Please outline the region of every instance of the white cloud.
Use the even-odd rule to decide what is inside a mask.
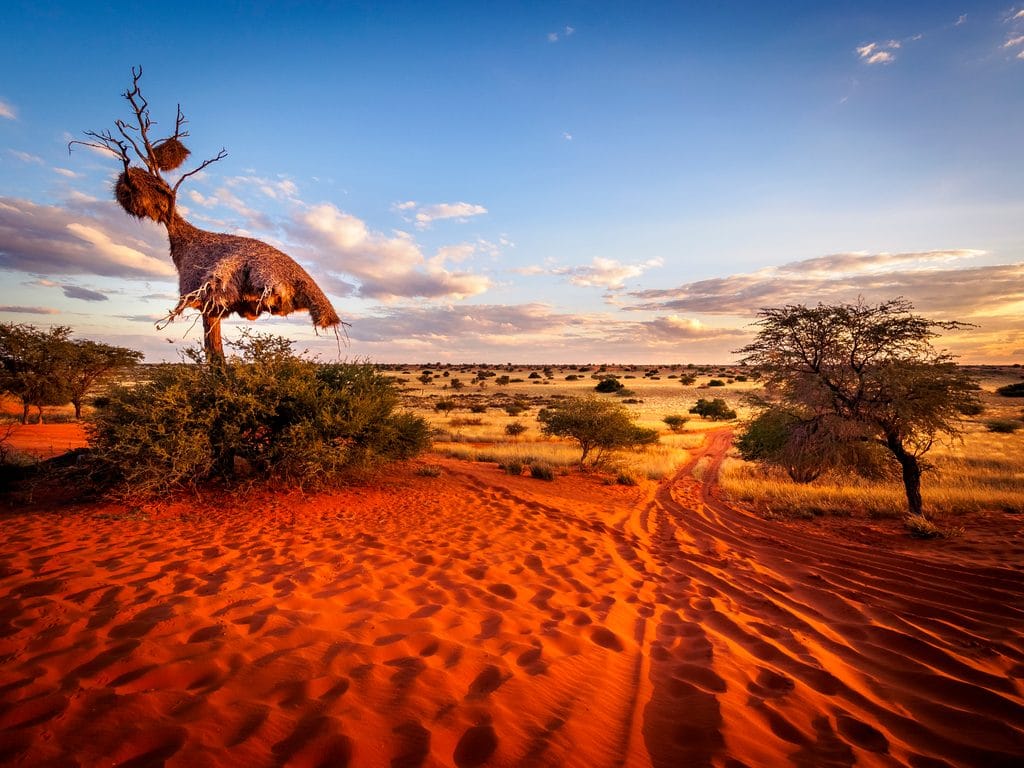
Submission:
[[[661,266],[663,262],[659,259],[653,259],[633,264],[625,264],[613,259],[595,257],[589,266],[561,267],[550,270],[552,274],[568,276],[570,282],[575,285],[585,287],[599,287],[607,289],[615,289],[622,288],[626,280],[638,277],[651,268]]]
[[[15,120],[17,119],[16,112],[13,106],[7,102],[0,100],[0,118]]]
[[[985,255],[983,251],[968,248],[906,253],[844,253],[814,258],[751,272],[688,283],[675,288],[637,291],[629,295],[643,302],[632,309],[749,317],[762,307],[789,304],[856,300],[859,295],[871,301],[907,296],[920,310],[969,317],[992,311],[999,315],[1013,315],[1013,307],[1024,300],[1024,263],[985,266],[957,265]]]
[[[961,14],[958,18],[954,24],[954,26],[958,26],[962,25],[966,22],[968,18],[968,14]]]
[[[78,178],[79,174],[69,169],[61,167],[54,167],[53,170],[56,173],[67,178]]]
[[[567,141],[572,141],[574,137],[571,133],[567,132],[563,132],[562,135],[563,139]]]
[[[76,222],[66,224],[67,230],[77,238],[91,245],[93,253],[112,265],[123,268],[126,272],[171,277],[176,275],[175,269],[169,261],[150,256],[132,247],[115,242],[107,233],[96,227]]]
[[[559,32],[549,32],[546,37],[549,43],[556,43],[561,39],[571,37],[575,32],[575,28],[567,25]]]
[[[33,154],[17,150],[9,149],[7,152],[22,162],[33,164],[43,164],[44,162],[42,158]]]
[[[0,198],[0,268],[38,275],[97,275],[127,278],[172,278],[176,273],[167,253],[166,231],[151,222],[142,222],[129,218],[113,201],[101,201],[79,193],[71,193],[63,207],[42,205],[16,198]]]
[[[53,308],[33,306],[22,306],[0,305],[0,313],[23,314],[46,315],[51,315],[60,314],[59,310]]]
[[[442,203],[420,207],[415,214],[416,227],[426,228],[433,222],[438,220],[453,219],[464,221],[473,216],[483,215],[488,212],[487,208],[481,205],[464,202]]]
[[[361,296],[388,300],[402,297],[463,298],[484,292],[491,286],[491,280],[483,275],[449,271],[443,267],[444,258],[427,260],[416,242],[408,233],[397,231],[390,236],[370,230],[362,220],[327,203],[298,210],[288,226],[289,233],[295,241],[303,243],[321,273],[325,273],[337,293],[357,293]],[[348,275],[358,281],[358,288],[345,278],[341,275]],[[446,253],[446,257],[463,251],[454,250]]]
[[[895,59],[893,52],[901,47],[900,41],[893,40],[882,42],[872,42],[856,48],[856,52],[862,61],[869,65],[892,63]]]
[[[1024,42],[1024,35],[1019,36],[1008,39],[1003,45],[1002,48],[1009,48],[1014,47],[1020,45]]]

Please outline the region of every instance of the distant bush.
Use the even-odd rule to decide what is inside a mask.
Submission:
[[[679,381],[681,385],[686,386],[691,386],[696,383],[697,377],[691,374],[683,374],[679,376]]]
[[[985,407],[979,402],[975,402],[971,403],[961,403],[957,410],[963,415],[968,416],[975,416],[979,415],[985,411]]]
[[[595,391],[602,393],[614,393],[624,389],[625,387],[616,377],[605,377],[600,380],[595,387]]]
[[[504,408],[505,412],[510,416],[514,417],[518,416],[527,410],[525,406],[517,403],[513,403],[508,405]]]
[[[524,433],[528,428],[520,422],[513,422],[506,425],[504,429],[505,434],[514,438]]]
[[[449,425],[456,428],[468,426],[481,426],[483,423],[483,419],[476,417],[462,417],[458,418],[453,418],[449,421]]]
[[[1024,382],[1017,382],[1019,383],[1010,384],[997,388],[996,393],[1005,397],[1024,397]]]
[[[485,413],[488,407],[484,404],[473,404],[470,408],[470,412],[477,414]]]
[[[544,434],[573,438],[581,447],[580,467],[584,467],[589,456],[595,465],[604,462],[613,451],[657,442],[658,436],[655,430],[643,428],[635,424],[628,410],[617,403],[591,396],[586,398],[572,397],[561,401],[555,406],[541,410],[538,415]]]
[[[575,381],[579,380],[579,376],[575,374],[570,374],[565,377],[565,381]]]
[[[636,486],[639,482],[637,475],[630,470],[622,469],[617,472],[616,477],[616,484],[626,486]]]
[[[725,382],[719,379],[711,379],[708,383],[708,387],[722,387],[726,386]]]
[[[674,432],[681,432],[688,420],[688,417],[678,414],[670,414],[663,417],[662,421]]]
[[[737,415],[736,411],[730,408],[723,398],[717,398],[710,400],[699,398],[694,407],[690,408],[688,412],[699,415],[703,419],[705,418],[718,421],[736,419]]]
[[[524,465],[520,460],[509,460],[499,466],[506,474],[514,476],[521,476],[524,466]]]
[[[1024,427],[1024,423],[1018,420],[1010,419],[994,419],[985,422],[986,429],[991,432],[1005,434],[1013,433]]]
[[[457,407],[455,401],[449,398],[445,398],[437,401],[434,405],[434,409],[440,412],[448,413]]]
[[[530,474],[532,478],[548,481],[554,480],[554,470],[552,466],[545,462],[535,462],[530,464]]]
[[[113,386],[98,403],[88,425],[91,451],[86,470],[97,485],[118,487],[128,493],[146,495],[199,484],[217,478],[232,479],[240,467],[253,477],[287,485],[316,487],[335,481],[355,469],[373,469],[390,460],[408,458],[427,448],[430,434],[425,420],[411,414],[395,411],[399,398],[389,379],[370,365],[344,363],[323,365],[292,355],[290,340],[252,333],[234,345],[239,354],[215,364],[203,363],[201,350],[191,350],[193,364],[158,366],[149,381],[133,386]]]

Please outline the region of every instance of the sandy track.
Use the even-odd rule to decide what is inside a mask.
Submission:
[[[1019,563],[1000,562],[998,549],[968,565],[864,546],[748,514],[719,500],[714,485],[693,479],[691,465],[720,463],[731,437],[723,430],[671,482],[635,488],[601,485],[591,477],[560,478],[553,483],[504,476],[492,465],[443,461],[444,476],[424,479],[404,469],[377,486],[312,497],[260,495],[181,502],[146,510],[100,506],[6,515],[0,561],[0,761],[26,765],[679,766],[1016,764],[1024,755],[1024,584]]]

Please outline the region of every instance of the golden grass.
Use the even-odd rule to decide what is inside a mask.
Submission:
[[[1020,458],[1024,453],[1024,434],[1005,435],[986,432],[982,426],[972,425],[964,436],[964,442],[938,446],[926,457],[933,467],[922,476],[922,495],[926,511],[933,515],[958,514],[983,511],[1024,511],[1024,465]],[[898,517],[906,513],[906,500],[900,480],[870,481],[842,476],[823,477],[811,484],[795,484],[779,469],[763,467],[731,457],[724,461],[719,474],[720,485],[732,499],[755,504],[765,512],[787,516],[807,516],[819,514],[865,514],[876,517]]]

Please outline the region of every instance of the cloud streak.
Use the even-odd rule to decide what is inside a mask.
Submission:
[[[32,274],[96,275],[127,278],[174,278],[176,273],[167,253],[166,237],[158,227],[141,224],[130,219],[114,204],[79,196],[70,200],[67,207],[47,206],[15,198],[0,197],[0,269],[16,270]]]
[[[8,102],[0,100],[0,118],[12,120],[16,120],[17,116],[15,108]]]
[[[855,50],[861,61],[869,65],[890,64],[895,61],[895,51],[901,48],[901,42],[897,40],[891,40],[880,42],[871,42],[856,48]]]
[[[687,283],[675,288],[638,291],[628,294],[639,302],[628,309],[750,317],[760,308],[784,304],[853,301],[860,295],[871,302],[905,295],[922,311],[961,317],[1012,315],[1024,300],[1024,263],[946,268],[950,264],[979,257],[982,251],[961,249],[912,253],[838,254],[810,259],[748,273]]]

